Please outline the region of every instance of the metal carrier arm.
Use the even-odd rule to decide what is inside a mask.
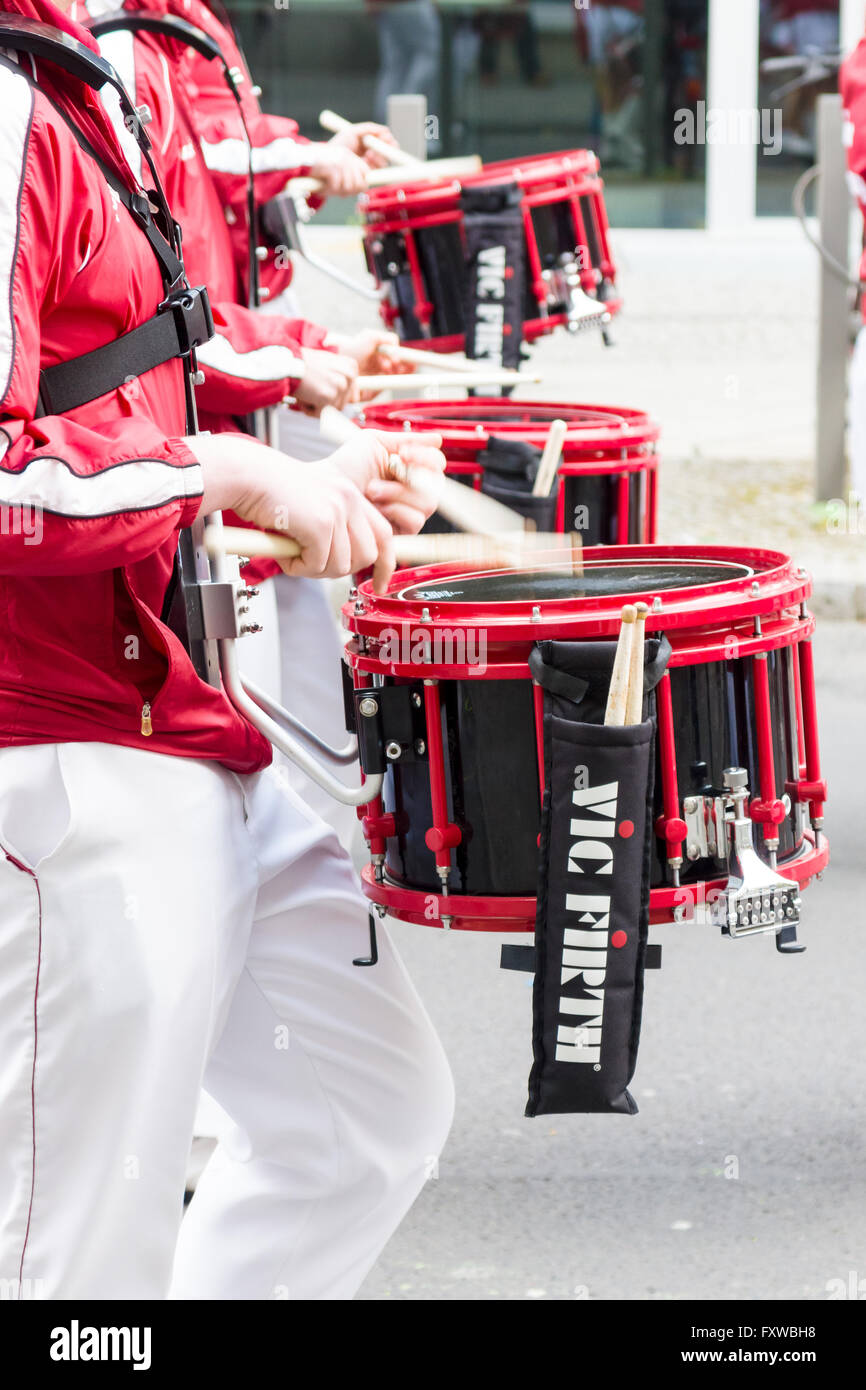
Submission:
[[[387,292],[387,287],[375,288],[362,283],[310,249],[303,231],[303,223],[311,214],[304,200],[285,190],[263,206],[262,213],[263,224],[269,235],[282,239],[290,250],[301,256],[313,268],[364,299],[379,304]]]
[[[247,625],[243,621],[245,608],[244,599],[250,595],[240,578],[237,558],[217,548],[213,561],[214,580],[199,578],[195,588],[198,592],[201,634],[207,645],[214,643],[218,652],[219,670],[226,691],[236,708],[281,752],[324,791],[344,805],[362,806],[375,799],[382,791],[382,774],[368,776],[360,787],[349,787],[326,768],[295,738],[289,729],[334,766],[347,765],[357,759],[357,742],[353,739],[342,749],[334,749],[268,696],[253,682],[244,680],[240,672],[236,643]],[[204,536],[205,519],[195,522],[196,552],[205,557]],[[213,514],[205,522],[211,535],[221,527],[221,514]]]

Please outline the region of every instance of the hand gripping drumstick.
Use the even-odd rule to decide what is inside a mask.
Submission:
[[[628,693],[625,720],[625,725],[637,725],[643,722],[643,698],[645,646],[645,629],[649,606],[644,603],[635,604],[636,616],[630,663]]]
[[[367,187],[389,186],[409,182],[436,182],[459,179],[480,172],[483,163],[478,155],[423,161],[411,166],[394,166],[369,170],[366,176]],[[286,190],[291,197],[305,197],[322,192],[324,187],[321,181],[308,175],[289,180]]]
[[[621,624],[613,666],[609,693],[604,722],[608,726],[623,726],[626,722],[626,710],[629,684],[631,657],[637,612],[635,606],[627,605],[621,611]]]
[[[390,165],[399,166],[413,165],[422,162],[397,146],[389,144],[376,136],[368,134],[363,137],[363,144],[372,151],[382,156]],[[352,128],[352,123],[328,108],[319,113],[319,123],[326,130],[333,134],[337,134],[344,130]]]
[[[547,497],[551,492],[561,456],[568,427],[563,419],[555,419],[551,424],[545,443],[532,491],[533,497]]]
[[[562,550],[565,537],[558,533],[521,533],[509,532],[499,537],[457,533],[452,534],[394,535],[395,556],[399,567],[434,563],[440,561],[460,561],[497,568],[510,566],[519,562],[524,552],[533,552],[539,549]],[[288,535],[238,527],[212,526],[205,531],[205,545],[212,556],[225,552],[253,558],[288,560],[300,557],[302,550],[298,542]]]
[[[484,535],[498,536],[502,533],[524,531],[524,518],[494,499],[444,475],[430,474],[429,470],[416,468],[409,470],[398,454],[392,454],[389,461],[390,478],[425,493],[436,502],[436,510],[461,531],[474,531]],[[336,444],[350,443],[361,430],[333,407],[326,407],[321,411],[320,424],[323,435]]]

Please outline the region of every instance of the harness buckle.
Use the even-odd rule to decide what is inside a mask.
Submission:
[[[171,312],[174,318],[178,339],[180,356],[187,357],[198,347],[210,340],[214,335],[215,329],[207,291],[204,286],[192,288],[184,287],[170,294],[158,307],[158,313]]]

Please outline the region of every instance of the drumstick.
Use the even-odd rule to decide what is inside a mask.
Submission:
[[[645,629],[649,606],[643,602],[635,604],[636,616],[630,663],[628,691],[625,719],[625,725],[635,725],[643,723],[643,715],[645,640]]]
[[[453,388],[458,386],[464,389],[469,389],[484,385],[495,386],[516,386],[524,384],[538,384],[542,379],[541,373],[495,368],[485,368],[479,362],[472,372],[464,371],[458,379],[452,370],[449,374],[382,374],[357,377],[355,383],[360,391],[378,392],[388,390],[416,392],[426,388]]]
[[[563,419],[555,419],[551,424],[546,440],[531,494],[536,497],[547,497],[551,492],[559,463],[568,427]]]
[[[409,470],[397,454],[391,454],[390,473],[393,480],[407,484],[435,500],[437,511],[460,530],[495,536],[504,532],[524,530],[524,518],[503,504],[478,491],[442,474],[434,474],[429,470],[416,468]],[[359,428],[334,407],[323,407],[320,418],[321,433],[337,445],[351,442]]]
[[[372,151],[379,154],[392,165],[399,166],[413,165],[422,162],[399,147],[388,143],[373,134],[362,136],[362,143]],[[319,124],[334,135],[348,129],[354,124],[328,108],[319,113]]]
[[[517,564],[525,552],[532,553],[538,549],[567,550],[562,543],[567,539],[559,533],[528,533],[507,532],[499,536],[456,533],[409,535],[394,535],[395,555],[399,566],[419,565],[449,560],[506,567]],[[206,529],[205,541],[209,554],[214,555],[223,552],[243,555],[250,558],[293,559],[301,555],[301,547],[296,540],[286,535],[238,527],[212,525]]]
[[[421,161],[410,168],[406,166],[394,166],[368,170],[366,180],[368,187],[398,185],[402,183],[437,182],[453,179],[457,180],[480,172],[482,165],[479,155],[445,159]],[[287,191],[291,197],[305,197],[322,192],[324,186],[320,180],[307,176],[289,180]]]
[[[478,364],[472,360],[443,353],[438,353],[407,347],[401,344],[384,343],[377,350],[380,354],[406,363],[421,366],[428,366],[457,373],[471,373],[478,370]]]
[[[613,666],[609,693],[604,722],[608,726],[623,726],[626,721],[626,712],[631,656],[635,628],[636,610],[633,605],[626,605],[621,611],[621,624]]]

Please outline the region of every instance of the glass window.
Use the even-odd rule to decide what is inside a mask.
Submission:
[[[759,215],[787,216],[791,214],[791,195],[798,176],[816,161],[816,101],[819,94],[838,91],[837,66],[821,62],[824,55],[837,55],[840,41],[839,0],[761,0],[760,45],[761,68],[759,106],[771,137],[758,147],[757,208]]]
[[[467,4],[443,0],[288,0],[288,7],[242,0],[229,6],[241,32],[256,80],[262,85],[267,109],[295,116],[305,136],[321,138],[316,116],[324,104],[353,120],[384,119],[388,92],[423,91],[428,97],[428,155],[480,154],[485,162],[569,148],[595,148],[602,160],[611,219],[616,226],[701,226],[704,214],[704,148],[675,142],[676,113],[705,98],[707,0],[517,0]],[[330,202],[323,215],[343,220],[348,207]]]

